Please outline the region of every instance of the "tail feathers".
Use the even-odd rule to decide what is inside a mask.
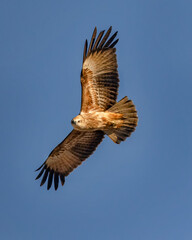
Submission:
[[[114,142],[118,144],[122,141],[126,141],[124,140],[131,135],[131,134],[135,129],[137,125],[138,119],[136,108],[131,100],[128,100],[128,97],[124,97],[124,98],[110,108],[108,111],[118,113],[123,114],[123,123],[121,127],[119,128],[114,128],[114,129],[107,132],[106,133]]]

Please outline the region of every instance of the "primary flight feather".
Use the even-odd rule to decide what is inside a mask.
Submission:
[[[119,81],[117,67],[116,50],[115,46],[119,39],[116,39],[117,31],[109,38],[112,28],[111,26],[104,36],[104,31],[100,32],[96,39],[97,29],[95,28],[88,48],[87,39],[85,43],[83,57],[83,64],[81,72],[81,87],[82,91],[81,106],[81,110],[79,115],[72,119],[71,123],[74,129],[70,133],[50,154],[46,161],[36,171],[41,170],[36,179],[39,179],[42,175],[41,186],[47,181],[47,189],[50,189],[54,178],[54,186],[57,191],[59,180],[63,186],[65,182],[65,177],[92,154],[103,139],[105,134],[109,136],[117,145],[131,135],[137,125],[138,118],[136,109],[132,101],[125,97],[117,103],[116,101],[118,93]]]

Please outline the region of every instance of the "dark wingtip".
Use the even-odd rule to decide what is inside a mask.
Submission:
[[[65,178],[64,174],[60,174],[60,179],[62,186],[63,186],[65,182]]]
[[[107,40],[111,32],[112,28],[111,26],[107,31],[103,38],[98,47],[98,49],[101,49]]]
[[[111,43],[112,45],[113,41],[117,35],[118,32],[116,31],[105,44],[103,48],[111,48]]]
[[[119,39],[117,39],[117,40],[113,42],[110,46],[110,48],[112,48],[118,43]]]
[[[97,32],[97,28],[95,27],[93,32],[89,47],[87,54],[87,56],[89,56],[92,50],[95,40]]]
[[[103,37],[103,35],[105,31],[101,31],[96,39],[97,32],[97,28],[95,27],[93,32],[89,47],[88,49],[88,41],[86,40],[84,47],[83,62],[84,64],[85,59],[93,52],[97,50],[112,48],[115,46],[118,41],[119,40],[117,40],[113,42],[118,32],[117,30],[112,36],[111,36],[109,40],[108,39],[110,35],[112,30],[112,26],[110,26],[107,31],[105,35]]]
[[[47,186],[47,190],[49,190],[50,189],[52,185],[53,175],[54,171],[52,169],[49,174],[49,176]]]
[[[39,171],[45,164],[45,161],[40,167],[35,170],[35,171]]]
[[[100,32],[93,47],[93,51],[97,49],[98,46],[103,35],[105,31],[106,30],[104,30]]]
[[[54,185],[56,191],[58,189],[59,179],[59,175],[56,171],[54,174]]]
[[[87,39],[86,39],[84,47],[83,58],[83,63],[85,60],[87,55],[87,51],[88,43]]]
[[[88,44],[88,40],[86,39],[85,44],[87,49]]]
[[[43,176],[40,186],[41,186],[45,183],[49,172],[49,168],[47,168]]]
[[[35,180],[39,179],[42,175],[46,167],[44,166],[43,168],[35,179]]]
[[[47,181],[47,189],[48,191],[51,187],[54,179],[54,186],[55,190],[57,190],[59,185],[59,178],[60,176],[61,185],[63,186],[65,182],[65,175],[63,174],[58,173],[60,172],[54,172],[54,169],[50,170],[50,168],[47,168],[46,164],[42,169],[43,164],[39,169],[39,170],[41,169],[40,173],[38,175],[35,179],[36,180],[38,179],[43,175],[40,185],[40,186],[45,185],[43,184]],[[47,179],[47,177],[48,178],[48,182]]]

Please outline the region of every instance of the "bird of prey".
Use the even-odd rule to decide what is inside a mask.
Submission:
[[[130,136],[135,129],[137,125],[138,118],[136,109],[132,101],[125,97],[118,102],[116,101],[118,93],[119,81],[117,66],[116,51],[115,46],[119,39],[116,39],[117,31],[109,38],[112,28],[111,26],[105,34],[102,30],[97,37],[97,28],[95,27],[89,46],[87,40],[85,42],[83,57],[83,61],[81,73],[81,87],[82,93],[80,114],[73,118],[71,122],[73,129],[69,135],[52,151],[44,163],[36,171],[41,170],[36,179],[39,179],[42,175],[41,186],[45,183],[48,177],[47,188],[49,191],[54,178],[54,186],[56,191],[60,180],[61,184],[64,185],[66,176],[70,173],[93,153],[106,135],[114,142],[118,144]]]

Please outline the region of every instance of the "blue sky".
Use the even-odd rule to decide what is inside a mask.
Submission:
[[[1,117],[0,132],[1,162],[0,187],[1,191],[0,204],[0,239],[89,239],[171,240],[192,239],[192,133],[191,123],[192,113],[191,109],[192,69],[192,32],[191,1],[167,0],[85,1],[49,1],[0,0],[0,103]],[[134,134],[124,143],[116,146],[107,136],[95,153],[66,179],[66,184],[56,192],[52,189],[48,192],[45,186],[40,187],[34,171],[46,158],[52,149],[72,130],[71,119],[79,113],[81,93],[80,88],[80,74],[84,42],[86,38],[90,39],[95,25],[100,31],[112,25],[114,33],[117,29],[119,40],[117,47],[118,68],[120,77],[119,100],[126,95],[133,100],[138,110],[139,124]]]

